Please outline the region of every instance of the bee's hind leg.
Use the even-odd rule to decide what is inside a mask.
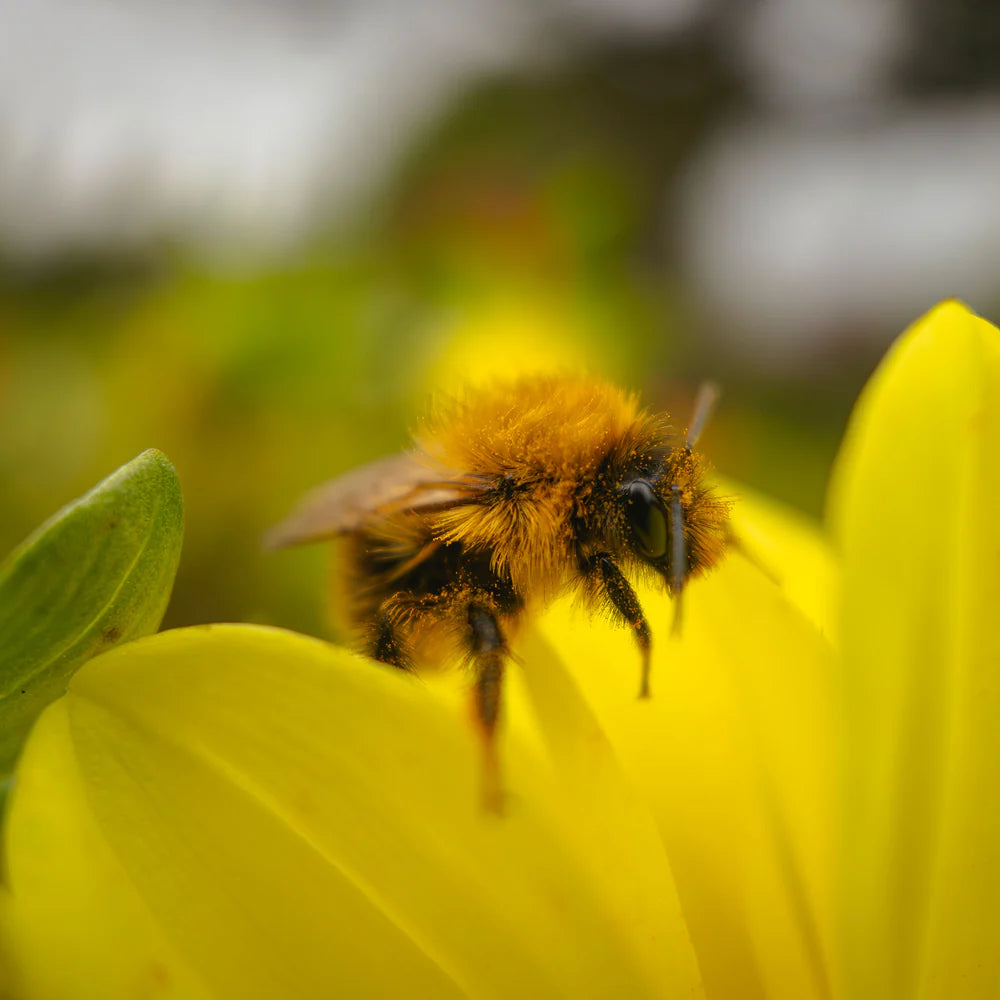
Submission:
[[[502,793],[496,743],[496,731],[500,713],[502,683],[506,645],[500,626],[493,612],[479,605],[469,605],[468,620],[471,630],[471,646],[472,662],[475,673],[474,692],[474,712],[484,741],[484,778],[483,795],[485,808],[493,812],[500,812],[502,807]]]
[[[403,670],[411,670],[411,660],[408,649],[399,634],[399,630],[387,608],[389,602],[385,602],[379,609],[368,631],[367,652],[374,659]]]

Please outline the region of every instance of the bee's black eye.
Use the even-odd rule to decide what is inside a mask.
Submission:
[[[643,556],[650,559],[658,559],[663,557],[667,550],[667,526],[665,513],[651,486],[645,481],[637,480],[628,484],[626,491],[628,520]]]

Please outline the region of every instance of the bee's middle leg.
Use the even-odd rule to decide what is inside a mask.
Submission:
[[[637,595],[620,570],[607,553],[597,553],[586,560],[584,570],[588,580],[620,623],[633,631],[642,659],[641,680],[639,698],[649,698],[650,691],[651,632]]]
[[[499,812],[502,801],[496,745],[496,730],[500,715],[502,682],[507,648],[499,623],[493,611],[481,605],[471,604],[468,609],[468,620],[471,630],[471,655],[475,673],[474,690],[474,710],[484,741],[485,783],[484,798],[487,808]]]

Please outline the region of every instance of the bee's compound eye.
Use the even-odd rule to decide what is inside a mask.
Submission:
[[[667,526],[665,513],[651,486],[645,481],[637,480],[628,484],[626,491],[627,503],[627,513],[630,525],[643,555],[651,559],[663,558],[667,550]]]

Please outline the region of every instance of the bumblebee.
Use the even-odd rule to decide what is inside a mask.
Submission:
[[[475,715],[485,743],[488,766],[495,770],[495,734],[500,711],[502,681],[511,641],[525,615],[565,591],[576,590],[585,605],[632,631],[641,657],[640,697],[649,697],[651,633],[629,577],[652,577],[676,600],[675,625],[680,621],[680,598],[687,581],[715,565],[725,549],[730,504],[707,485],[705,461],[693,448],[711,404],[709,394],[702,395],[689,431],[682,437],[671,430],[667,415],[645,412],[635,397],[611,385],[587,378],[545,375],[439,402],[408,452],[371,463],[315,489],[266,540],[270,548],[341,536],[346,539],[348,613],[364,651],[376,659],[407,671],[428,660],[465,660],[472,668]]]

